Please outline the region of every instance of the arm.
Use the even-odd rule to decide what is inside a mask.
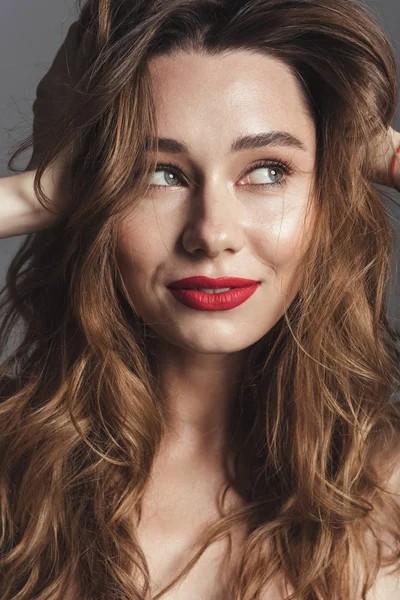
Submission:
[[[27,171],[16,175],[0,178],[0,238],[4,238],[23,235],[46,229],[54,225],[58,222],[61,213],[60,209],[67,199],[62,195],[62,188],[67,189],[62,183],[64,172],[60,159],[55,165],[46,170],[42,179],[42,188],[47,197],[52,198],[57,197],[57,205],[54,209],[57,214],[54,214],[43,207],[38,200],[34,192],[34,181],[36,170]]]
[[[389,170],[391,170],[393,159],[393,148],[395,153],[400,146],[400,133],[390,128],[390,134],[392,142],[392,152],[388,162],[389,162]],[[396,154],[397,160],[395,166],[394,174],[394,185],[397,190],[400,191],[400,154]],[[392,181],[389,181],[389,185],[392,185],[393,183]]]
[[[70,27],[64,42],[58,51],[48,71],[40,81],[36,90],[36,98],[33,104],[34,121],[33,126],[33,149],[32,156],[25,172],[10,176],[0,178],[0,238],[23,235],[46,229],[54,225],[59,219],[59,214],[67,201],[66,194],[69,188],[67,163],[60,155],[45,172],[42,178],[42,188],[47,197],[51,199],[56,215],[44,208],[37,199],[34,189],[34,178],[41,159],[47,148],[49,139],[52,134],[52,123],[56,122],[60,113],[71,100],[71,90],[85,71],[86,67],[85,50],[82,46],[82,52],[77,52],[81,45],[83,31],[78,22],[74,22]]]
[[[394,173],[394,181],[395,187],[399,192],[400,190],[400,156],[398,153],[397,156],[397,160]],[[393,132],[393,140],[395,145],[396,151],[400,146],[400,132],[394,131]]]
[[[390,187],[393,187],[393,182],[395,188],[400,192],[400,155],[397,155],[397,161],[394,176],[395,174],[394,183],[391,179],[391,169],[395,153],[400,145],[400,133],[389,126],[386,137],[385,139],[378,138],[376,142],[376,150],[374,154],[374,163],[372,166],[374,173],[374,182],[378,184]]]
[[[4,177],[0,179],[0,238],[4,238],[26,234],[42,229],[43,214],[35,204],[30,202],[27,190],[30,185],[33,189],[33,178],[36,171],[29,171],[14,176]]]

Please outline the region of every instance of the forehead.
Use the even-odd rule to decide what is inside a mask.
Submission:
[[[309,137],[314,127],[305,107],[303,93],[298,82],[288,66],[278,59],[251,51],[235,51],[225,54],[213,55],[181,52],[168,56],[159,56],[151,60],[149,66],[152,83],[159,131],[159,135],[184,138],[198,141],[208,136],[208,143],[215,139],[216,132],[221,143],[241,133],[251,134],[267,129],[284,129],[304,138]]]

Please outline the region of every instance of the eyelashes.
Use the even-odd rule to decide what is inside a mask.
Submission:
[[[273,160],[261,160],[251,166],[241,177],[241,179],[245,177],[253,171],[261,168],[265,168],[282,171],[283,176],[275,182],[254,184],[245,184],[246,187],[268,188],[281,187],[287,184],[288,178],[294,173],[295,169],[293,165],[288,161],[281,159],[277,160]],[[188,182],[178,165],[171,162],[166,163],[158,163],[154,172],[167,171],[173,174],[180,179],[180,182],[187,184]],[[151,184],[151,187],[162,189],[177,187],[176,185],[171,185]]]

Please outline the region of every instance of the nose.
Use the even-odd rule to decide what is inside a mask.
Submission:
[[[233,252],[238,252],[244,247],[244,238],[243,207],[241,203],[226,183],[219,183],[215,182],[199,186],[191,199],[191,206],[182,236],[182,243],[186,251],[197,256],[205,255],[213,259],[226,250]]]

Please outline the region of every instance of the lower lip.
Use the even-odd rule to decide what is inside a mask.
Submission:
[[[252,296],[261,283],[258,282],[251,286],[237,288],[227,291],[215,294],[203,292],[198,290],[188,289],[168,288],[172,295],[181,303],[191,308],[198,310],[207,311],[230,310],[240,305]]]

